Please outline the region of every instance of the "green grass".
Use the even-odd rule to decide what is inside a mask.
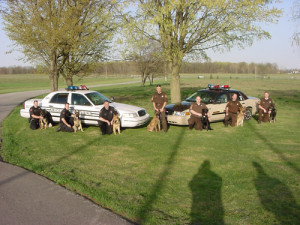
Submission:
[[[275,101],[278,115],[276,124],[259,124],[253,119],[245,122],[244,127],[227,128],[221,123],[212,123],[213,131],[205,132],[188,131],[188,127],[171,126],[166,134],[146,132],[146,127],[122,130],[122,135],[101,136],[98,127],[85,127],[84,132],[70,133],[55,132],[55,127],[44,130],[31,131],[27,120],[19,116],[20,107],[16,108],[3,123],[3,146],[1,154],[5,161],[21,166],[42,175],[71,190],[86,196],[101,205],[136,222],[144,224],[187,224],[201,222],[201,224],[300,224],[300,142],[299,138],[300,112],[300,93],[298,89],[300,81],[282,80],[265,80],[253,81],[237,79],[231,81],[230,85],[235,89],[239,89],[252,96],[262,96],[265,89],[270,90],[270,95]],[[153,86],[143,88],[137,84],[101,88],[100,91],[107,96],[115,96],[117,101],[145,107],[149,113],[153,115],[151,96],[155,89]],[[182,97],[210,83],[226,83],[229,79],[220,79],[216,80],[187,78],[182,80]],[[169,83],[163,83],[163,90],[169,94]]]
[[[27,91],[36,90],[50,89],[50,85],[48,75],[42,74],[19,74],[1,75],[0,73],[0,94],[15,92]],[[107,79],[102,76],[98,77],[94,75],[90,75],[81,79],[77,77],[74,78],[74,85],[82,85],[80,84],[91,85],[104,84],[117,83],[136,80],[137,79],[122,77],[112,77],[112,76]],[[59,80],[59,88],[63,88],[67,86],[65,81],[62,77]]]

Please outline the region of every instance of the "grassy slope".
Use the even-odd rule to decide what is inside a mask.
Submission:
[[[300,117],[299,112],[300,106],[299,81],[272,81],[231,80],[231,86],[236,89],[241,89],[248,95],[261,96],[264,89],[268,89],[276,103],[278,111],[278,122],[274,124],[266,124],[258,125],[254,119],[246,122],[243,128],[224,128],[222,123],[211,124],[214,130],[209,132],[188,131],[187,127],[171,126],[168,133],[148,133],[145,127],[123,130],[120,136],[100,136],[99,127],[86,127],[84,133],[79,132],[75,134],[56,133],[54,128],[46,130],[31,131],[26,119],[19,117],[19,107],[3,122],[3,149],[1,154],[5,160],[37,172],[72,190],[87,196],[99,204],[136,221],[146,224],[186,224],[199,221],[203,224],[300,224],[300,193],[299,182],[300,174],[299,133]],[[101,88],[101,92],[108,96],[116,96],[117,101],[143,106],[152,114],[150,98],[154,88],[150,87],[142,88],[137,85],[126,86]],[[182,95],[184,96],[201,86],[214,82],[223,83],[229,80],[198,80],[184,79]],[[166,84],[163,90],[169,91]]]

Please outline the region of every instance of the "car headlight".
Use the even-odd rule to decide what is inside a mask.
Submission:
[[[179,116],[189,116],[190,114],[190,112],[174,112],[174,115]]]
[[[136,113],[124,113],[122,116],[122,117],[127,118],[133,118],[138,117]]]

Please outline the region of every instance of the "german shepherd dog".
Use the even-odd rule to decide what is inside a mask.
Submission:
[[[82,125],[81,121],[79,117],[79,111],[75,111],[74,118],[74,124],[73,129],[76,134],[77,130],[81,130],[83,133]]]
[[[113,115],[113,122],[112,127],[113,125],[113,132],[116,136],[117,131],[120,135],[120,123],[119,116],[120,115],[117,114]]]
[[[237,121],[236,126],[243,126],[243,122],[245,117],[246,109],[245,107],[240,107],[237,117]]]
[[[43,117],[39,119],[40,130],[41,129],[47,129],[49,122],[47,115],[49,113],[44,109],[42,109],[40,115]],[[50,127],[53,125],[49,126]]]
[[[154,129],[156,133],[157,132],[161,130],[160,122],[160,118],[159,113],[155,113],[154,117],[153,118],[150,122],[148,126],[147,125],[147,130],[150,132],[152,132]]]
[[[277,115],[276,110],[275,108],[271,108],[271,112],[269,118],[269,122],[271,123],[275,123],[276,119],[276,113]]]
[[[206,129],[207,131],[209,130],[213,130],[210,125],[210,122],[208,116],[208,109],[202,109],[202,129]]]

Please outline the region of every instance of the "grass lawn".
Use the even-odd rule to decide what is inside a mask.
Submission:
[[[4,122],[2,131],[3,143],[1,154],[5,161],[26,168],[44,176],[69,189],[88,197],[98,204],[141,224],[300,224],[300,134],[299,130],[300,120],[300,103],[299,80],[262,80],[224,79],[220,78],[216,80],[185,78],[182,81],[182,96],[187,96],[200,87],[204,87],[209,83],[229,83],[235,89],[241,90],[248,95],[262,97],[264,90],[268,90],[277,107],[277,124],[259,124],[253,119],[244,123],[244,127],[226,128],[221,122],[212,124],[213,131],[205,132],[188,131],[188,127],[170,126],[167,133],[148,133],[145,127],[123,130],[121,135],[101,136],[98,127],[86,127],[83,133],[57,133],[55,127],[44,130],[31,131],[27,120],[19,116],[20,107],[16,108]],[[155,88],[148,86],[144,88],[134,85],[107,87],[99,89],[105,96],[116,96],[116,101],[145,107],[148,112],[153,115],[152,105],[150,100]],[[169,85],[165,82],[162,89],[169,94]]]
[[[14,74],[4,75],[0,74],[0,94],[25,91],[36,90],[50,89],[50,87],[48,75],[42,74]],[[133,78],[119,77],[111,77],[107,79],[103,77],[98,77],[94,75],[91,75],[80,79],[77,77],[74,78],[74,85],[82,85],[80,84],[91,85],[102,84],[117,83],[129,81],[133,81]],[[60,77],[59,82],[59,88],[63,88],[66,87],[66,83],[64,79]]]

